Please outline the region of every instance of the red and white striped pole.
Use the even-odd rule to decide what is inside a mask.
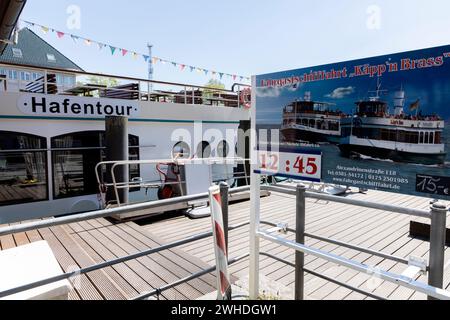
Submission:
[[[231,294],[232,294],[228,268],[228,252],[227,254],[225,235],[223,221],[221,199],[220,190],[219,186],[214,186],[209,189],[210,204],[212,224],[215,249],[216,263],[217,285],[218,291],[217,300],[231,300]]]

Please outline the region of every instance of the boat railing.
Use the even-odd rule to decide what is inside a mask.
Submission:
[[[376,299],[385,300],[385,298],[338,280],[331,278],[309,269],[305,266],[305,255],[309,255],[380,279],[427,295],[430,300],[439,299],[450,300],[450,292],[443,289],[444,281],[444,263],[445,255],[447,207],[439,203],[433,203],[430,210],[422,210],[342,197],[307,191],[305,186],[299,184],[295,189],[281,186],[263,186],[259,188],[274,192],[294,196],[296,203],[296,229],[289,228],[288,224],[281,221],[261,221],[258,208],[252,215],[250,231],[250,299],[256,298],[259,291],[259,255],[263,255],[295,268],[295,300],[305,300],[305,284],[304,275],[307,273],[372,298]],[[409,259],[338,240],[317,235],[306,232],[306,202],[307,198],[380,210],[422,218],[431,219],[429,262],[424,259],[411,256]],[[406,265],[405,272],[398,274],[388,271],[324,251],[305,244],[306,237],[312,239],[357,251]],[[260,252],[259,245],[260,240],[266,240],[275,244],[295,250],[295,264],[266,252]],[[428,274],[428,284],[418,281],[418,276]],[[289,240],[283,236],[290,232],[296,234],[295,241]],[[270,226],[269,230],[262,230],[262,225]]]
[[[167,166],[172,165],[179,167],[191,164],[201,164],[210,166],[219,165],[226,169],[220,174],[211,175],[211,184],[225,182],[232,185],[241,180],[246,185],[250,185],[250,173],[247,171],[245,163],[251,160],[238,157],[216,158],[207,158],[203,159],[191,158],[188,159],[175,157],[175,158],[168,160],[169,159],[143,160],[107,161],[99,162],[95,168],[95,172],[100,195],[101,195],[104,207],[109,205],[105,199],[105,195],[108,189],[112,189],[115,199],[113,202],[116,206],[130,205],[130,203],[121,203],[120,190],[160,188],[166,186],[170,186],[173,188],[179,188],[182,197],[186,182],[180,178],[172,181],[163,181],[163,179],[147,181],[139,177],[125,181],[119,181],[117,177],[118,168],[123,167],[129,168],[132,166],[139,166],[146,165],[155,167],[156,171],[160,171],[157,167],[162,164]],[[242,164],[243,172],[236,171],[230,172],[228,166],[236,166]],[[109,174],[106,176],[102,173],[109,169]],[[110,177],[111,181],[105,181],[106,177]]]
[[[74,96],[96,97],[168,103],[174,103],[190,105],[206,105],[228,107],[243,107],[244,103],[240,93],[251,86],[245,84],[237,83],[233,84],[232,90],[187,84],[160,81],[131,77],[54,68],[41,68],[24,65],[0,63],[0,92],[22,92]]]

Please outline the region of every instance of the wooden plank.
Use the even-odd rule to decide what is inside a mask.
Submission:
[[[85,268],[94,265],[95,261],[91,258],[88,255],[78,243],[66,233],[62,227],[58,226],[50,228],[50,229],[74,259],[80,267]],[[104,299],[109,300],[122,300],[125,298],[125,294],[118,288],[103,270],[97,270],[87,274],[90,279],[99,292],[100,292]]]
[[[51,229],[46,228],[44,229],[40,229],[39,231],[43,239],[47,241],[52,249],[62,269],[66,272],[69,270],[73,270],[80,267],[50,230]],[[92,283],[87,275],[81,275],[79,279],[80,285],[79,287],[73,289],[77,291],[78,295],[84,300],[99,300],[103,299],[102,295],[100,294]]]
[[[102,269],[116,285],[125,295],[125,299],[130,299],[138,295],[138,292],[123,278],[121,274],[114,269],[114,267],[109,267]],[[95,250],[90,247],[88,243],[83,240],[77,233],[71,233],[71,237],[78,243],[79,243],[88,254],[97,264],[105,261]],[[70,228],[66,225],[62,227],[68,229]]]
[[[170,271],[178,277],[184,277],[208,268],[208,264],[204,263],[199,259],[185,253],[177,248],[172,248],[174,249],[166,250],[158,254],[158,262],[163,261],[162,259],[168,260],[167,266],[172,266]],[[133,243],[142,250],[146,247],[158,247],[164,243],[156,237],[146,233],[140,232],[141,230],[135,223],[130,222],[119,226],[119,227],[137,240]],[[192,281],[191,280],[190,284],[203,294],[209,293],[215,290],[215,285],[216,281],[214,275],[208,274],[200,278]]]
[[[142,276],[145,277],[146,281],[151,284],[153,288],[158,288],[169,283],[172,283],[180,278],[172,271],[178,267],[160,255],[157,254],[137,259],[140,263],[148,269]],[[102,229],[103,234],[116,243],[129,254],[140,252],[150,248],[135,240],[130,234],[125,232],[117,226],[110,226],[112,227]],[[174,289],[164,292],[164,296],[171,299],[186,299],[191,296],[201,296],[202,294],[199,290],[187,284],[183,284]]]
[[[110,241],[96,230],[91,230],[78,233],[78,234],[100,257],[106,261],[125,256],[125,252],[119,247]],[[142,265],[135,261],[130,261],[123,263],[114,265],[113,268],[139,293],[146,292],[153,289],[139,274],[142,269]]]

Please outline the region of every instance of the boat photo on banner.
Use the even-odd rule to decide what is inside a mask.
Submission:
[[[259,134],[259,168],[261,173],[310,181],[319,181],[330,184],[388,191],[434,198],[450,199],[450,76],[450,46],[432,48],[350,61],[256,76],[256,123]],[[286,153],[302,155],[288,157]],[[317,169],[321,172],[318,180]]]

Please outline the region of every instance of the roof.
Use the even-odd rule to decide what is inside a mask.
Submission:
[[[0,3],[0,40],[8,41],[11,37],[14,30],[17,24],[18,19],[26,3],[26,0],[2,0]],[[0,43],[0,53],[1,55],[6,47],[6,43],[2,41]]]
[[[0,62],[31,66],[35,67],[64,69],[70,71],[85,71],[69,59],[28,28],[24,28],[19,31],[18,41],[17,45],[8,44],[4,52],[0,57]],[[20,58],[14,56],[13,52],[13,48],[22,50],[22,57]],[[56,58],[54,62],[49,61],[47,54],[53,55]]]

